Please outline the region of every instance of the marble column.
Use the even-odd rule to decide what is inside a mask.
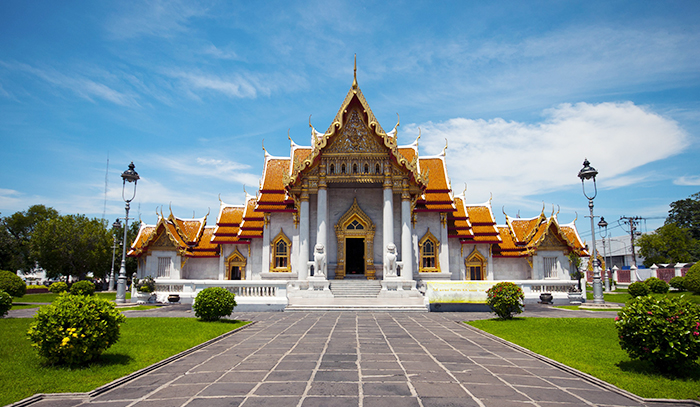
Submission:
[[[388,245],[393,242],[393,234],[394,230],[393,219],[393,185],[391,175],[391,169],[389,164],[385,162],[385,174],[383,188],[383,235],[382,258],[382,263],[384,263]],[[387,277],[383,273],[383,279]]]
[[[308,181],[304,180],[302,183],[302,190],[300,198],[299,219],[299,237],[298,260],[297,271],[299,280],[307,280],[307,266],[309,259],[309,202]]]
[[[441,232],[441,237],[439,259],[440,257],[440,266],[441,272],[446,273],[450,273],[449,262],[449,241],[448,236],[447,217],[447,213],[440,212]]]
[[[261,272],[270,272],[271,256],[270,243],[269,218],[269,214],[264,214],[262,248],[262,265]]]
[[[411,213],[410,194],[408,188],[408,180],[404,179],[402,182],[401,209],[401,259],[403,266],[401,277],[405,280],[413,280],[413,263],[411,237]]]
[[[325,255],[328,260],[328,241],[327,237],[328,223],[328,209],[327,190],[325,176],[325,171],[322,167],[320,173],[321,176],[319,180],[317,198],[317,244],[323,245]],[[326,274],[325,278],[327,278]],[[315,254],[315,247],[314,252]]]

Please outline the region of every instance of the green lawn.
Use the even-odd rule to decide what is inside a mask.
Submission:
[[[649,364],[631,360],[619,345],[613,319],[583,318],[517,318],[508,321],[494,320],[471,321],[467,323],[488,332],[540,354],[587,373],[640,396],[649,398],[693,399],[700,400],[700,366],[696,366],[692,371],[685,372],[683,377],[671,377],[655,373]]]
[[[0,319],[0,359],[2,367],[0,371],[0,406],[12,403],[37,393],[70,392],[86,392],[199,344],[245,324],[246,322],[225,320],[220,322],[203,322],[190,318],[129,318],[122,326],[120,340],[91,365],[80,368],[55,367],[42,365],[26,334],[32,319]]]
[[[604,300],[607,302],[619,303],[624,304],[631,300],[632,296],[628,294],[626,290],[621,290],[611,293],[604,293]],[[675,298],[683,296],[691,302],[696,304],[700,304],[700,295],[689,292],[683,292],[671,291],[666,294],[652,294],[653,297],[664,297]],[[593,300],[593,294],[592,289],[586,292],[587,296],[587,300]]]
[[[27,294],[22,297],[17,298],[13,298],[13,302],[22,303],[32,303],[36,302],[41,303],[51,303],[59,294],[47,293],[41,293],[39,294]],[[116,298],[116,293],[112,292],[97,292],[96,295],[100,298],[114,301]],[[126,300],[131,298],[129,290],[126,293]]]

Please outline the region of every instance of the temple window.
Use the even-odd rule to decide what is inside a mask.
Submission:
[[[439,266],[438,255],[439,242],[428,230],[419,243],[420,260],[419,265],[419,272],[440,272]]]
[[[544,268],[544,278],[556,278],[557,276],[557,258],[555,257],[545,257],[543,258]]]
[[[486,258],[474,248],[471,254],[465,259],[466,273],[465,278],[468,280],[484,280],[485,278],[484,271],[486,263]]]
[[[331,164],[330,167],[330,174],[334,174],[335,173],[335,169],[334,164]]]
[[[364,228],[364,226],[356,220],[353,220],[347,227],[348,230],[363,230]]]
[[[272,248],[273,255],[272,257],[271,272],[291,272],[290,259],[290,253],[291,241],[284,235],[283,231],[281,231],[273,241]]]
[[[375,172],[376,174],[380,174],[381,173],[380,170],[380,165],[378,164],[376,164],[376,168]]]
[[[346,169],[345,164],[342,164],[341,167],[341,173],[344,174],[346,173]]]
[[[157,279],[158,278],[169,278],[170,276],[171,264],[171,258],[169,257],[158,257]]]
[[[357,168],[357,164],[353,164],[353,174],[357,174],[358,172]]]
[[[364,169],[364,173],[367,174],[369,173],[369,165],[367,164],[365,164]]]

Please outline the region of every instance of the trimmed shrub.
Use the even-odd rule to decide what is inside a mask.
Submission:
[[[8,313],[12,306],[12,296],[11,296],[7,293],[1,290],[0,291],[0,318],[5,316]]]
[[[685,291],[684,281],[684,277],[680,276],[674,276],[670,281],[669,285],[679,291]]]
[[[655,277],[651,277],[643,281],[648,286],[652,293],[664,294],[669,291],[669,285],[665,281]]]
[[[93,283],[84,279],[73,284],[70,288],[70,293],[73,295],[79,295],[88,296],[93,295],[95,291],[95,287]]]
[[[700,294],[700,262],[697,262],[689,269],[684,278],[684,285],[686,290],[696,293]]]
[[[24,281],[17,275],[9,271],[0,270],[0,290],[4,291],[13,297],[22,297],[26,292],[26,285]]]
[[[65,282],[59,281],[60,282],[55,282],[50,285],[49,287],[49,291],[56,294],[59,294],[68,290],[68,286]]]
[[[643,282],[637,282],[631,283],[628,288],[628,292],[632,297],[636,297],[645,296],[649,294],[650,294],[651,290],[648,285],[647,285]]]
[[[658,369],[664,371],[677,368],[681,365],[694,363],[700,355],[700,308],[683,298],[670,298],[666,297],[656,298],[648,296],[637,298],[633,300],[619,312],[615,322],[619,337],[620,345],[632,359],[638,359],[650,362]]]
[[[508,319],[512,318],[514,314],[523,312],[524,293],[518,286],[510,282],[500,282],[491,287],[487,292],[488,299],[487,302],[492,311],[501,319]]]
[[[134,279],[134,284],[138,292],[151,293],[155,291],[155,281],[152,276],[148,276],[142,279],[137,279],[139,278]]]
[[[40,307],[27,334],[30,340],[37,349],[39,356],[51,364],[59,364],[76,365],[94,360],[102,353],[119,339],[120,331],[120,323],[125,322],[125,316],[118,311],[113,303],[94,296],[62,294],[52,304]]]
[[[209,287],[199,292],[196,297],[192,307],[195,312],[195,316],[204,321],[216,321],[225,316],[229,316],[232,312],[234,307],[236,306],[235,295],[222,287]]]

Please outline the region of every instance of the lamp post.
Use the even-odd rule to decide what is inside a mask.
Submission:
[[[605,269],[603,270],[604,276],[604,280],[605,292],[609,292],[611,288],[610,280],[609,265],[607,258],[606,248],[607,228],[608,224],[602,216],[598,224],[598,226],[604,230],[604,234],[602,240],[604,251],[604,256],[603,256],[605,264]]]
[[[594,168],[590,166],[590,162],[584,158],[583,167],[579,172],[578,175],[582,182],[583,195],[589,200],[589,206],[591,222],[592,244],[592,251],[591,256],[594,274],[593,279],[593,284],[594,304],[604,304],[603,291],[599,265],[598,267],[597,254],[595,244],[594,218],[593,211],[594,206],[593,201],[597,194],[596,177],[598,173]],[[593,179],[594,191],[593,196],[589,196],[586,192],[584,181]]]
[[[109,286],[108,289],[110,291],[115,291],[115,271],[114,267],[115,261],[115,253],[118,246],[116,235],[113,233],[113,243],[112,250],[113,248],[112,264],[110,272]],[[112,224],[113,230],[119,230],[122,226],[118,217],[117,220]]]
[[[126,212],[124,228],[123,246],[123,250],[116,297],[116,303],[125,303],[126,301],[125,297],[126,287],[126,271],[125,267],[128,225],[129,215],[130,203],[135,197],[137,181],[140,179],[138,173],[134,170],[135,166],[132,161],[126,170],[122,173],[123,185],[122,197],[126,204],[125,207]],[[133,193],[130,199],[127,199],[125,194],[126,182],[134,183]]]

